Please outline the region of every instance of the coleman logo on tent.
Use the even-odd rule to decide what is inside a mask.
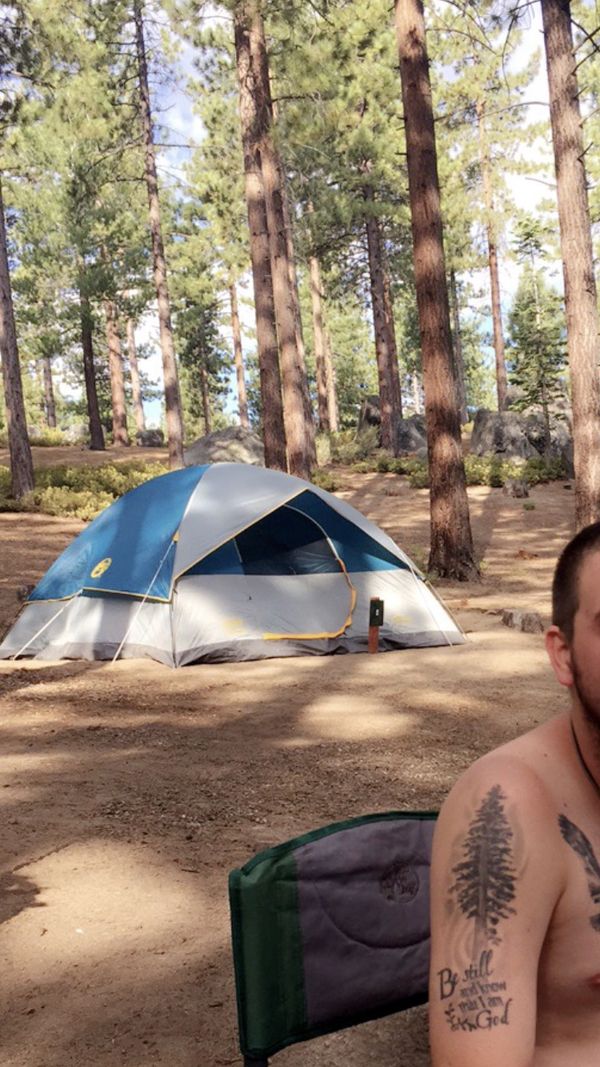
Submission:
[[[90,577],[95,579],[101,577],[110,567],[112,563],[112,558],[108,557],[103,559],[98,563],[95,566],[90,573]]]

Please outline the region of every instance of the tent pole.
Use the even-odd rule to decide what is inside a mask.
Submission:
[[[50,626],[55,619],[59,617],[73,598],[69,598],[53,616],[31,637],[21,649],[10,657],[10,659],[15,660],[22,655],[25,650]]]
[[[128,637],[144,605],[165,561],[173,543],[173,538],[169,544],[162,558],[159,563],[156,571],[129,625],[111,662],[113,663],[117,660]]]

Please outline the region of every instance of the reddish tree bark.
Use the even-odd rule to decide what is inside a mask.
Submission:
[[[488,142],[485,131],[485,101],[477,101],[476,108],[477,114],[481,169],[486,217],[485,221],[488,249],[488,265],[489,269],[494,347],[496,366],[497,399],[499,412],[506,410],[507,398],[507,375],[505,357],[505,349],[502,318],[494,202]]]
[[[53,382],[52,367],[51,357],[48,354],[42,357],[42,370],[44,397],[44,410],[47,427],[52,429],[56,427],[56,409]]]
[[[446,278],[434,127],[422,0],[397,0],[396,21],[403,100],[414,256],[414,266],[422,351],[429,463],[431,529],[429,569],[442,576],[462,580],[472,580],[478,576],[474,555],[461,445],[456,383],[453,368],[449,308]]]
[[[111,388],[112,426],[113,446],[118,447],[125,447],[129,445],[126,408],[122,354],[118,326],[116,306],[111,300],[105,300],[104,305]]]
[[[386,298],[384,262],[379,222],[373,211],[369,209],[365,222],[366,227],[371,295],[379,387],[381,422],[381,446],[396,455],[398,442],[398,420],[400,419],[398,377],[394,375],[393,362],[397,362],[397,356],[393,351],[390,327],[391,310],[390,301]],[[367,183],[362,190],[364,199],[370,207],[374,202],[373,188]]]
[[[260,125],[260,159],[264,186],[271,259],[274,303],[279,349],[284,418],[289,472],[299,477],[309,479],[314,461],[314,426],[307,416],[310,409],[306,375],[297,341],[297,327],[291,281],[291,268],[288,251],[288,233],[285,220],[281,162],[273,142],[271,127],[273,111],[270,91],[268,62],[262,17],[256,0],[247,4],[250,16],[250,40],[251,60],[255,75],[254,88]]]
[[[253,278],[260,384],[262,425],[266,466],[287,471],[286,444],[271,268],[271,261],[264,187],[261,162],[261,144],[264,115],[258,111],[255,73],[252,62],[250,44],[250,5],[248,0],[238,0],[234,9],[234,22],[236,61],[240,98],[240,113],[246,197],[250,239],[250,250]]]
[[[236,373],[239,418],[241,427],[245,430],[249,430],[249,423],[244,361],[236,285],[232,282],[229,288],[234,355],[234,361]]]
[[[335,373],[332,351],[331,339],[326,325],[324,331],[324,353],[326,374],[329,420],[331,433],[337,433],[339,428],[339,421],[336,386]]]
[[[454,361],[461,421],[463,424],[468,422],[468,414],[465,382],[464,363],[461,332],[458,292],[455,271],[451,268],[450,275],[450,298],[453,328],[452,334]]]
[[[142,434],[145,430],[145,418],[142,398],[140,378],[135,338],[135,326],[132,318],[128,316],[126,325],[127,341],[127,351],[130,371],[132,391],[132,399],[136,429],[136,434]]]
[[[329,412],[325,350],[326,345],[323,318],[320,270],[319,263],[315,255],[311,255],[309,260],[310,278],[310,287],[313,325],[313,343],[315,362],[317,393],[318,428],[323,434],[331,431]]]
[[[599,322],[581,120],[575,58],[573,51],[570,6],[568,0],[541,0],[550,100],[550,111],[557,183],[557,194],[564,281],[573,422],[576,510],[578,528],[600,519],[600,389],[598,366],[600,359]]]
[[[84,377],[90,437],[90,449],[95,450],[105,450],[104,432],[100,418],[95,372],[93,342],[92,316],[89,300],[84,290],[82,280],[80,276],[79,289],[81,336],[82,346]]]
[[[20,499],[34,488],[34,475],[32,455],[27,433],[27,427],[12,295],[8,257],[6,228],[1,183],[0,185],[0,345],[8,437],[11,478],[11,494],[16,500]]]
[[[162,355],[167,433],[170,467],[183,466],[183,425],[178,373],[174,347],[167,278],[167,271],[162,234],[158,185],[156,166],[143,21],[143,9],[142,0],[133,0],[133,11],[135,24],[140,96],[140,108],[144,147],[145,175],[148,196],[154,279],[157,298],[161,351]]]

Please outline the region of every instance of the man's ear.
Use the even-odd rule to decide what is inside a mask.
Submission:
[[[573,685],[573,675],[570,645],[561,630],[555,625],[551,625],[547,631],[545,637],[546,649],[557,680],[561,685],[569,687]]]

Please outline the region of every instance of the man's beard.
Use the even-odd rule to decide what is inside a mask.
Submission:
[[[592,693],[585,683],[582,672],[578,664],[573,649],[571,649],[571,666],[573,677],[573,686],[587,723],[596,736],[596,744],[600,749],[600,692]]]

